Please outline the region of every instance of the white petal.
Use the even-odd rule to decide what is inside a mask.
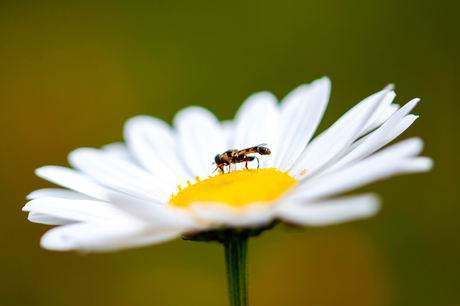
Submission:
[[[151,202],[130,196],[96,184],[91,179],[72,169],[54,166],[46,166],[36,170],[37,175],[50,181],[98,199],[109,202],[113,204],[137,218],[146,222],[156,224],[185,224],[190,225],[191,219],[164,208],[165,202]]]
[[[233,207],[227,204],[218,202],[209,203],[211,202],[201,203],[197,202],[189,204],[198,218],[211,225],[217,227],[260,227],[274,220],[275,214],[274,205],[269,206],[265,203],[258,203],[256,202],[248,204],[242,207]]]
[[[71,200],[51,198],[43,198],[30,201],[24,206],[23,211],[32,211],[62,219],[71,220],[75,222],[88,221],[115,220],[124,220],[131,219],[130,216],[109,203],[96,201],[78,200]]]
[[[86,195],[70,190],[59,188],[46,188],[42,189],[36,190],[30,193],[26,198],[30,200],[34,199],[45,198],[57,198],[73,200],[97,200],[94,198]]]
[[[391,103],[387,108],[380,117],[375,120],[375,121],[371,123],[362,131],[360,136],[364,135],[368,133],[382,125],[385,122],[396,112],[397,112],[400,107],[398,104]]]
[[[231,145],[228,149],[241,149],[250,147],[264,143],[272,144],[276,135],[276,131],[278,123],[279,113],[277,98],[269,92],[261,92],[252,95],[247,99],[239,109],[234,120],[234,132],[233,130]],[[265,168],[272,156],[265,156],[260,159],[262,168]]]
[[[379,122],[380,121],[381,121],[390,108],[392,102],[396,96],[395,92],[394,91],[390,91],[385,95],[384,99],[381,104],[376,110],[372,116],[371,116],[361,132],[360,135],[364,135],[367,131],[371,131],[373,126],[377,127]],[[391,83],[390,85],[385,88],[387,89],[391,89],[394,87]]]
[[[412,173],[427,172],[431,170],[433,168],[434,164],[432,159],[428,157],[421,156],[421,157],[410,158],[405,160],[405,161],[402,165],[400,171],[400,173]]]
[[[190,215],[169,205],[162,206],[140,201],[128,201],[114,200],[114,205],[133,216],[150,224],[160,226],[171,228],[184,227],[195,228],[200,227]]]
[[[373,117],[378,113],[381,113],[380,109],[386,109],[391,101],[385,98],[389,93],[389,89],[385,89],[365,99],[350,110],[339,119],[329,128],[311,142],[303,152],[299,159],[289,171],[291,176],[298,178],[300,173],[307,173],[301,178],[304,179],[310,177],[318,171],[335,162],[344,150],[356,140],[369,121],[374,121]]]
[[[165,202],[151,202],[136,198],[99,185],[84,175],[72,169],[54,166],[46,166],[36,170],[37,175],[43,178],[58,184],[98,199],[112,203],[122,210],[139,219],[152,224],[166,224],[172,226],[176,224],[192,226],[191,218],[176,213],[164,208]]]
[[[46,249],[58,251],[63,251],[76,250],[82,252],[104,252],[115,251],[128,248],[132,248],[161,243],[177,238],[181,235],[181,231],[176,229],[152,230],[147,225],[139,223],[76,223],[54,228],[48,231],[41,239],[41,246]]]
[[[221,120],[222,129],[224,136],[225,141],[225,145],[227,148],[231,148],[232,146],[233,137],[235,129],[235,122],[232,120],[223,120],[222,122]]]
[[[408,103],[398,111],[379,128],[370,135],[358,146],[352,151],[333,165],[325,170],[321,175],[325,173],[330,173],[347,165],[363,159],[381,148],[393,140],[406,130],[418,117],[413,115],[406,116],[415,106],[418,103],[419,99],[414,99]]]
[[[287,199],[300,199],[304,200],[309,199],[326,197],[349,191],[367,184],[390,177],[399,173],[404,173],[404,165],[409,157],[419,154],[423,148],[423,143],[421,139],[417,138],[411,138],[391,146],[351,166],[333,173],[306,182],[297,187],[292,193],[287,195]]]
[[[175,188],[171,185],[169,185],[140,168],[120,158],[110,155],[103,151],[90,148],[81,148],[73,151],[69,155],[69,162],[73,167],[82,171],[101,183],[106,186],[133,196],[147,200],[154,201],[166,201]]]
[[[127,200],[136,198],[125,195],[119,192],[102,186],[87,176],[73,169],[57,166],[45,166],[35,170],[37,176],[62,186],[97,199],[105,201],[111,201],[116,196],[128,198]]]
[[[115,156],[117,156],[124,159],[137,165],[137,163],[133,158],[131,154],[128,150],[125,144],[121,142],[116,142],[118,143],[113,143],[106,145],[102,146],[101,149]]]
[[[192,177],[181,163],[177,153],[176,142],[171,128],[168,124],[161,120],[150,116],[137,116],[128,120],[125,125],[124,132],[124,136],[130,151],[143,166],[156,176],[167,181],[174,186],[185,182]]]
[[[382,140],[385,145],[389,143],[402,133],[409,127],[411,126],[414,121],[418,118],[418,116],[412,115],[408,115],[399,122],[385,135],[383,140]],[[363,137],[356,141],[345,150],[341,155],[339,161],[332,166],[326,169],[321,175],[331,172],[335,168],[337,163],[341,162],[340,159],[356,149],[363,143],[373,135],[375,131]]]
[[[282,111],[281,116],[282,120],[280,128],[277,130],[280,141],[274,149],[272,155],[277,158],[273,166],[284,172],[291,167],[300,155],[316,130],[322,118],[329,100],[331,84],[329,78],[323,77],[308,85],[302,85],[286,96],[283,100],[281,106]]]
[[[33,211],[31,211],[28,216],[28,220],[32,222],[37,223],[49,225],[61,225],[73,223],[76,221],[58,217]]]
[[[372,217],[380,210],[380,201],[377,195],[371,194],[365,194],[367,195],[349,196],[340,198],[316,203],[303,203],[297,202],[279,206],[279,210],[278,215],[280,219],[295,224],[307,226],[323,226],[352,221],[354,220]]]
[[[179,111],[174,118],[173,123],[179,134],[180,148],[183,163],[187,165],[194,177],[207,178],[215,169],[215,165],[213,165],[215,155],[223,152],[228,149],[226,146],[225,136],[218,120],[212,113],[205,109],[197,106],[192,106]]]

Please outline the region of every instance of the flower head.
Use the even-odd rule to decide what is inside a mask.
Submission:
[[[263,92],[252,95],[243,104],[232,121],[219,122],[213,114],[204,108],[194,106],[183,109],[174,118],[173,127],[155,117],[137,116],[127,121],[124,131],[125,142],[108,145],[100,149],[80,148],[70,153],[69,162],[73,168],[46,166],[36,170],[36,175],[68,189],[54,188],[40,189],[29,194],[27,203],[23,210],[29,211],[29,221],[59,226],[50,230],[42,237],[41,244],[46,249],[64,251],[104,252],[155,244],[181,237],[189,239],[217,239],[219,233],[227,229],[236,229],[256,234],[280,221],[303,226],[323,226],[373,216],[379,209],[379,198],[373,194],[343,196],[339,195],[367,184],[399,174],[429,171],[432,166],[431,158],[418,156],[424,147],[420,138],[411,138],[382,149],[410,126],[418,116],[409,114],[419,100],[411,100],[401,108],[392,102],[395,96],[391,85],[360,102],[318,136],[312,139],[328,103],[330,91],[330,80],[325,77],[307,85],[301,85],[289,94],[279,103],[271,93]],[[257,152],[228,156],[227,173],[215,173],[215,156],[231,149],[239,150],[252,147],[266,142],[272,154],[260,156]]]

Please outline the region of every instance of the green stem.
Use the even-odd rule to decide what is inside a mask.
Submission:
[[[225,251],[226,269],[227,271],[228,285],[230,306],[248,306],[247,281],[247,270],[246,265],[248,237],[241,235],[234,235],[224,242]]]

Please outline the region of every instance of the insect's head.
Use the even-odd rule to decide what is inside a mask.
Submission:
[[[222,165],[223,167],[223,162],[221,156],[221,154],[217,154],[215,157],[215,165],[216,163],[218,167]]]
[[[213,173],[218,169],[219,169],[223,170],[224,164],[221,158],[221,154],[217,154],[215,157],[215,162],[212,164],[216,164],[217,166],[215,170],[214,169]]]

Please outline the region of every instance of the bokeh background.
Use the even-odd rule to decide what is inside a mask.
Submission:
[[[417,96],[423,100],[413,112],[421,116],[400,139],[419,135],[427,142],[424,154],[435,159],[435,167],[432,173],[399,177],[370,185],[355,192],[376,191],[384,198],[383,211],[373,219],[329,227],[300,231],[279,227],[250,242],[250,299],[252,305],[441,305],[460,306],[459,182],[460,38],[460,2],[400,0],[372,1],[71,1],[4,1],[0,3],[0,157],[2,206],[0,239],[0,300],[2,305],[226,305],[227,297],[222,246],[215,243],[196,243],[179,240],[157,246],[114,253],[82,256],[75,253],[59,253],[42,250],[38,241],[49,226],[30,223],[21,209],[29,192],[54,185],[36,177],[32,170],[43,165],[67,165],[66,154],[80,146],[97,147],[122,140],[123,122],[134,115],[149,114],[170,122],[177,110],[192,104],[207,107],[223,120],[232,118],[242,101],[256,91],[269,90],[281,98],[298,85],[326,75],[332,79],[332,94],[328,109],[319,130],[323,130],[357,102],[392,82],[396,84],[397,102],[402,104]]]

